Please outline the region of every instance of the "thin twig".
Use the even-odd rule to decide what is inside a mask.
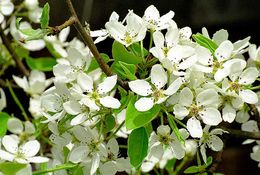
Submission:
[[[26,67],[25,67],[23,63],[19,57],[16,53],[7,37],[4,33],[4,32],[1,26],[0,27],[0,35],[2,39],[2,41],[5,46],[14,60],[16,64],[21,72],[22,73],[27,76],[29,76],[30,73],[29,72]]]
[[[77,20],[76,21],[74,25],[77,31],[78,31],[82,38],[84,42],[89,48],[91,52],[95,58],[103,72],[108,76],[114,75],[113,74],[113,73],[109,66],[106,64],[104,60],[101,56],[90,35],[90,31],[83,27],[78,17],[71,1],[72,0],[66,0],[70,12],[72,16],[73,17]],[[127,83],[118,78],[118,82],[120,86],[121,86],[125,89],[129,89]],[[87,25],[88,27],[88,24]]]
[[[66,21],[62,24],[58,26],[53,27],[49,27],[50,30],[51,28],[51,33],[48,35],[55,35],[62,31],[63,29],[74,24],[75,24],[76,20],[77,19],[73,16],[71,17]]]
[[[251,132],[239,130],[226,128],[227,127],[219,127],[222,129],[228,132],[227,134],[228,134],[233,137],[248,139],[253,139],[260,140],[260,132]]]

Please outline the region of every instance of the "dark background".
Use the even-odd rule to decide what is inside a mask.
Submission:
[[[74,5],[82,22],[87,21],[89,22],[91,30],[97,30],[103,28],[105,24],[108,20],[112,12],[115,11],[120,15],[120,21],[124,18],[128,11],[128,9],[133,9],[136,14],[142,16],[147,7],[152,4],[156,6],[162,15],[173,9],[175,13],[174,19],[178,26],[179,27],[183,27],[188,26],[192,28],[193,33],[200,32],[202,27],[206,27],[208,30],[211,37],[217,30],[224,29],[228,30],[229,34],[229,39],[233,42],[251,35],[251,43],[260,44],[260,25],[260,1],[258,0],[173,0],[169,1],[165,0],[85,0],[73,0]],[[257,162],[250,159],[251,146],[241,146],[242,139],[229,139],[222,157],[223,161],[219,167],[219,171],[228,175],[260,175],[260,170],[257,166]],[[63,23],[69,16],[65,0],[48,0],[51,8],[51,25],[55,26]],[[110,40],[98,44],[98,47],[101,52],[109,52],[111,48]],[[70,37],[71,38],[77,34],[73,28]],[[43,5],[47,1],[40,0]]]

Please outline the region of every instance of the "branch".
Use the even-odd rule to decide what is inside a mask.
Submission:
[[[253,139],[260,140],[260,132],[251,132],[239,130],[226,128],[227,127],[219,127],[222,129],[228,132],[227,134],[228,134],[234,137],[248,139]]]
[[[260,115],[255,105],[250,105],[251,110],[252,114],[255,118],[257,122],[258,128],[260,128]]]
[[[74,26],[81,36],[84,42],[89,48],[91,52],[95,58],[103,72],[108,76],[114,75],[113,74],[113,73],[109,66],[105,63],[93,41],[89,33],[89,30],[86,30],[82,25],[79,20],[72,3],[71,0],[66,0],[69,10],[71,14],[75,19],[76,20]],[[118,78],[118,82],[124,89],[128,89],[128,84],[125,82]]]
[[[29,76],[30,73],[29,72],[26,67],[25,67],[23,63],[19,57],[16,53],[7,37],[4,33],[4,32],[1,26],[0,27],[0,35],[2,39],[2,41],[5,46],[9,52],[16,64],[21,72],[22,73],[27,76]]]
[[[75,24],[76,22],[76,18],[73,16],[71,17],[66,21],[62,24],[58,26],[53,27],[49,27],[50,30],[51,28],[51,33],[48,35],[55,35],[62,31],[63,29],[67,27]]]

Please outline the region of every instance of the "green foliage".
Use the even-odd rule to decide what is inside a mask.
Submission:
[[[97,61],[95,61],[97,60],[93,58],[91,61],[90,65],[87,71],[88,72],[90,72],[100,67],[99,66],[99,65]],[[102,53],[100,54],[103,59],[106,63],[108,63],[110,59],[108,55],[104,53]]]
[[[135,65],[140,63],[144,60],[141,57],[137,56],[126,49],[125,46],[120,43],[116,41],[115,40],[112,46],[112,55],[115,60],[115,61],[119,61],[130,64],[134,64]]]
[[[131,50],[133,54],[139,57],[142,57],[141,49],[141,45],[138,43],[134,43],[130,46],[131,48]],[[143,48],[143,53],[144,55],[142,56],[146,56],[150,53],[143,47],[142,50]]]
[[[114,62],[111,67],[113,71],[114,72],[118,75],[119,75],[121,79],[126,80],[124,79],[135,80],[138,78],[135,76],[136,70],[136,66],[134,64],[130,64],[119,61],[118,62]]]
[[[178,128],[173,118],[173,116],[169,115],[167,115],[167,118],[169,122],[170,126],[178,139],[180,142],[184,143],[185,141],[182,136],[181,133],[180,133]]]
[[[46,3],[43,8],[40,20],[41,26],[42,29],[46,29],[48,27],[49,23],[49,17],[50,7],[48,3]]]
[[[212,157],[208,157],[207,161],[208,162],[203,165],[193,166],[191,166],[186,169],[185,169],[184,173],[187,174],[202,173],[207,174],[206,172],[206,168],[210,166],[212,163],[213,159]]]
[[[27,65],[31,68],[29,69],[34,69],[42,71],[52,71],[54,65],[56,65],[56,60],[54,58],[48,57],[33,58],[28,56],[27,58],[26,56],[26,61]]]
[[[6,134],[7,130],[7,123],[9,118],[10,118],[9,114],[8,114],[4,112],[0,112],[0,127],[1,125],[0,130],[0,137],[2,137]]]
[[[134,105],[136,101],[136,98],[132,98],[127,107],[126,116],[126,126],[129,130],[131,129],[135,129],[144,126],[150,122],[157,116],[160,111],[160,106],[158,105],[154,105],[153,108],[147,111],[143,112],[138,111],[135,107]]]
[[[147,155],[148,145],[148,136],[144,127],[143,127],[133,130],[129,136],[128,141],[128,157],[129,155],[131,165],[137,168],[139,167],[146,156]]]
[[[10,162],[2,162],[4,163],[0,163],[0,171],[5,175],[15,175],[17,172],[26,167],[26,164],[21,164]]]
[[[214,53],[218,46],[217,45],[217,44],[210,39],[199,33],[192,35],[193,39],[200,45],[210,50],[211,53]]]
[[[100,121],[97,125],[97,128],[102,129],[102,132],[105,134],[112,130],[115,126],[116,122],[115,123],[115,119],[113,115],[110,114],[105,116],[104,117],[103,121]],[[102,122],[102,124],[100,123]],[[101,127],[103,128],[100,128]]]

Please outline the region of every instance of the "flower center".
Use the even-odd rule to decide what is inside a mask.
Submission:
[[[240,86],[237,82],[231,82],[230,85],[230,89],[235,91],[238,92],[239,91],[241,87]]]
[[[213,64],[213,72],[215,72],[219,69],[223,68],[222,65],[222,63],[217,61],[214,61]]]
[[[173,139],[169,136],[171,135],[159,135],[159,141],[165,145],[169,145],[169,144],[172,140]]]
[[[195,105],[192,105],[189,109],[189,116],[198,116],[198,114],[202,109],[202,107],[199,107]]]

